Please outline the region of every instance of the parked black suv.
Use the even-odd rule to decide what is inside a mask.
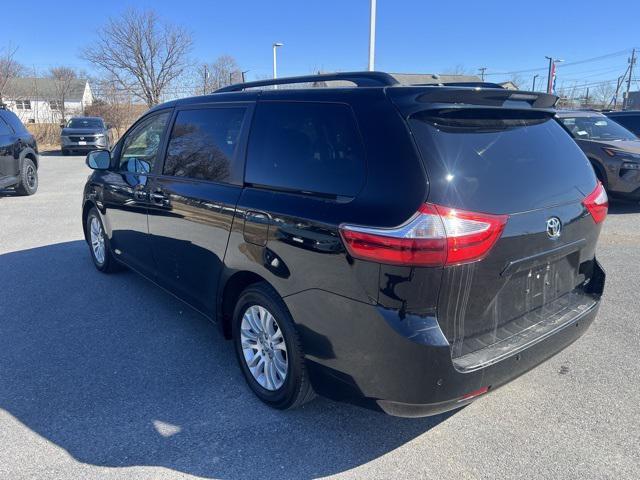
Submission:
[[[612,119],[630,131],[635,135],[640,137],[640,111],[636,110],[632,110],[628,111],[616,111],[604,112],[606,116]]]
[[[254,82],[225,88],[212,95],[173,101],[151,109],[125,134],[112,151],[90,152],[86,163],[96,170],[86,184],[82,218],[93,261],[105,273],[123,263],[156,282],[219,324],[225,336],[233,339],[243,374],[256,395],[274,408],[291,408],[307,401],[316,393],[404,416],[422,416],[456,408],[524,373],[576,340],[595,318],[606,277],[595,258],[596,242],[607,211],[607,198],[586,157],[554,118],[554,96],[488,88],[401,86],[386,73],[365,72]],[[268,89],[275,84],[335,81],[352,81],[353,88]]]
[[[34,137],[28,131],[16,115],[0,105],[0,189],[14,187],[17,193],[24,195],[31,195],[36,193],[38,185],[38,167],[39,161],[37,145]]]

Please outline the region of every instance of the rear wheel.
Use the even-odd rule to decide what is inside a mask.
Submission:
[[[17,192],[22,195],[32,195],[36,193],[38,186],[38,176],[37,169],[33,161],[29,158],[25,158],[22,163],[22,166],[20,174],[20,183],[16,187]]]
[[[86,219],[86,228],[92,260],[96,268],[100,271],[105,273],[109,273],[119,269],[119,265],[112,255],[109,245],[108,237],[105,232],[103,224],[98,212],[94,207],[89,212]]]
[[[266,283],[262,282],[250,286],[241,295],[236,305],[233,318],[233,336],[237,357],[246,380],[253,392],[266,404],[276,409],[290,409],[295,408],[313,399],[315,395],[310,384],[306,370],[299,338],[292,319],[283,301],[274,289]]]

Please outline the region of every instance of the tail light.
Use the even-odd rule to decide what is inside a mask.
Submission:
[[[459,210],[432,204],[424,204],[410,220],[401,226],[392,228],[372,228],[348,225],[341,225],[340,230],[347,249],[352,257],[371,261],[401,265],[420,266],[442,266],[473,262],[485,257],[500,236],[508,219],[508,215],[492,215]]]
[[[582,202],[585,208],[588,210],[596,224],[603,222],[606,217],[608,210],[608,197],[604,188],[601,182],[598,182],[598,184],[592,193],[589,194]]]

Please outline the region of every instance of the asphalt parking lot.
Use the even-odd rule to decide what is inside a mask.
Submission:
[[[0,193],[0,479],[38,478],[105,479],[213,478],[298,479],[332,476],[350,478],[493,479],[497,478],[640,479],[640,287],[640,205],[613,204],[599,244],[599,258],[608,273],[605,297],[598,319],[583,338],[535,370],[456,413],[421,419],[400,419],[321,399],[293,412],[275,412],[262,404],[248,391],[230,346],[207,320],[133,273],[124,272],[108,276],[95,272],[81,234],[80,215],[82,186],[89,172],[82,157],[41,156],[40,191],[33,197],[17,197],[8,192]]]

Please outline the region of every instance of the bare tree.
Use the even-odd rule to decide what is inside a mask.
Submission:
[[[509,80],[514,85],[519,89],[522,89],[522,87],[524,83],[524,79],[518,74],[513,73],[515,74],[512,74]]]
[[[115,137],[119,138],[134,121],[144,112],[145,104],[140,102],[135,103],[130,93],[119,88],[116,80],[111,77],[96,79],[92,81],[96,98],[91,106],[87,107],[86,112],[88,114],[102,117],[115,131]]]
[[[66,119],[66,103],[68,100],[74,81],[79,77],[73,68],[65,66],[58,66],[56,67],[52,67],[49,71],[49,76],[55,80],[54,84],[55,98],[50,99],[49,101],[52,112],[60,112],[60,119],[63,123]]]
[[[448,68],[441,74],[450,75],[470,75],[474,74],[472,73],[461,64],[457,64],[457,65]]]
[[[609,82],[602,82],[596,87],[594,97],[603,107],[607,107],[608,104],[612,101],[614,94],[616,90],[614,85]]]
[[[15,55],[19,47],[14,47],[10,44],[0,51],[0,102],[2,101],[3,95],[5,92],[5,88],[9,80],[21,76],[24,72],[24,67],[15,60]]]
[[[203,64],[198,67],[197,72],[198,83],[201,87],[197,93],[208,93],[222,87],[238,82],[242,81],[240,68],[235,58],[229,55],[222,55],[215,60],[212,64]]]
[[[188,55],[191,49],[192,41],[190,34],[181,27],[162,22],[153,10],[143,11],[131,9],[124,12],[120,18],[110,19],[98,36],[98,40],[84,50],[83,57],[114,78],[119,87],[144,101],[150,107],[159,103],[165,90],[188,68]]]

